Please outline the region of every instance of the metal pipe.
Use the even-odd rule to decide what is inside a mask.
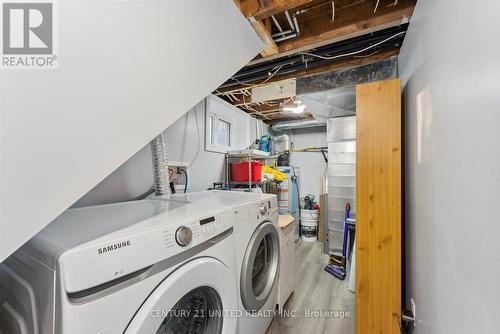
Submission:
[[[155,195],[160,196],[166,196],[170,195],[169,180],[166,147],[164,139],[163,134],[160,134],[151,141],[150,144],[152,158],[154,181],[154,189]]]
[[[282,131],[291,129],[304,128],[319,127],[326,126],[326,123],[321,123],[314,119],[308,119],[304,120],[300,120],[286,121],[276,123],[271,126],[273,131]]]
[[[288,12],[289,11],[285,11],[285,15],[287,19],[291,29],[294,30],[295,30],[295,28],[290,16]]]
[[[296,15],[293,16],[293,20],[295,27],[295,28],[297,35],[300,34],[300,30],[298,22]]]
[[[274,39],[275,42],[278,42],[290,39],[296,37],[297,35],[296,33],[292,33],[294,34],[286,35],[280,38]]]
[[[287,30],[285,31],[280,32],[273,34],[272,33],[272,37],[276,37],[281,36],[295,32],[292,30]]]
[[[271,14],[271,17],[274,23],[280,32],[283,32],[283,30],[279,23],[273,14],[272,16]]]

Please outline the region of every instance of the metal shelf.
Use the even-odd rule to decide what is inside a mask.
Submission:
[[[247,185],[250,190],[254,186],[262,184],[260,182],[256,182],[252,181],[252,171],[251,164],[252,160],[257,160],[262,161],[269,160],[273,160],[277,158],[277,155],[274,156],[263,154],[264,152],[256,150],[241,150],[229,152],[225,154],[225,184],[228,189],[231,189],[231,186],[240,185]],[[246,160],[248,163],[249,181],[245,182],[241,181],[230,181],[231,177],[230,172],[230,160]]]

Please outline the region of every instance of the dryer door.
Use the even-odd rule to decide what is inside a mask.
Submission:
[[[277,229],[273,223],[269,221],[265,221],[259,225],[253,234],[247,247],[242,266],[240,286],[241,297],[243,305],[247,310],[259,310],[264,306],[278,281],[279,261],[279,237]]]
[[[219,261],[212,258],[200,258],[191,261],[177,269],[161,283],[157,287],[147,298],[133,318],[125,331],[126,334],[154,334],[187,333],[226,334],[234,334],[236,330],[236,318],[226,316],[231,310],[235,310],[237,306],[237,297],[234,277],[230,270]]]

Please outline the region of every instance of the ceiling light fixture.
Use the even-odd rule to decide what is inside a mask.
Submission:
[[[295,102],[295,106],[293,107],[287,107],[283,108],[283,111],[287,112],[298,113],[303,113],[305,109],[306,106],[301,102],[303,101],[296,100]]]

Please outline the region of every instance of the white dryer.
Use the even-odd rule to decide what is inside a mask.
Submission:
[[[238,308],[244,312],[238,320],[237,333],[242,334],[264,334],[275,316],[278,281],[279,277],[279,264],[280,254],[278,226],[278,214],[277,197],[273,195],[262,194],[259,202],[248,205],[240,205],[233,214],[236,218],[234,222],[236,254],[237,283],[239,287]]]
[[[257,334],[264,334],[269,326],[275,314],[277,289],[279,272],[279,258],[278,207],[276,195],[213,190],[172,196],[169,200],[199,205],[203,203],[207,205],[225,206],[231,209],[231,218],[234,225],[235,237],[236,267],[236,280],[238,288],[238,304],[239,316],[237,333],[244,334],[248,333]]]
[[[234,272],[234,238],[232,222],[228,209],[213,207],[209,210],[185,204],[165,201],[144,200],[140,201],[68,210],[4,262],[0,266],[0,332],[12,334],[23,333],[43,334],[52,333],[72,334],[151,333],[205,333],[232,334],[236,332],[237,318],[227,314],[237,308],[237,291]]]

